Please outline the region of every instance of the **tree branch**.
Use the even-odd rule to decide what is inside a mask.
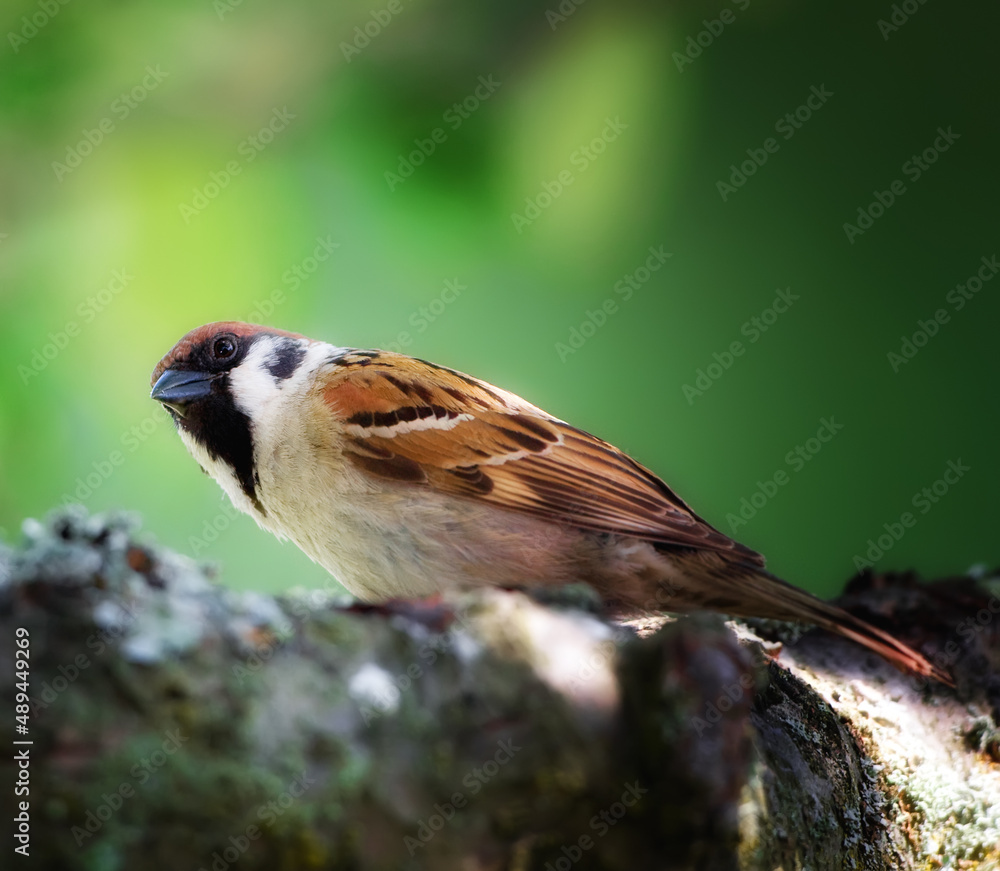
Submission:
[[[780,647],[737,625],[739,638],[718,619],[700,617],[644,623],[645,638],[603,619],[586,587],[539,596],[493,590],[379,607],[348,605],[306,590],[281,598],[227,591],[191,561],[136,537],[135,524],[123,516],[91,517],[68,510],[45,524],[27,523],[25,544],[0,555],[0,678],[4,698],[16,701],[18,628],[25,630],[30,652],[28,744],[28,796],[3,791],[2,814],[15,821],[25,800],[31,867],[163,869],[497,869],[834,868],[985,867],[1000,856],[1000,777],[997,772],[997,598],[970,580],[928,588],[857,581],[853,604],[911,617],[922,609],[935,616],[911,625],[959,674],[957,691],[902,676],[854,645],[815,632],[784,648],[775,662],[762,653]],[[957,621],[985,614],[983,628],[961,632]],[[762,636],[786,630],[757,624]]]

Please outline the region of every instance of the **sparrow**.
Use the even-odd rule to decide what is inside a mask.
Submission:
[[[664,481],[616,447],[551,415],[514,394],[456,370],[398,353],[341,347],[277,329],[237,322],[202,325],[181,338],[152,371],[152,398],[167,408],[188,451],[240,509],[281,540],[289,539],[364,602],[427,596],[446,590],[494,586],[542,587],[583,581],[593,586],[615,615],[709,610],[737,616],[808,622],[855,640],[906,671],[950,682],[949,677],[919,653],[878,628],[767,573],[763,556],[716,530],[692,510]]]

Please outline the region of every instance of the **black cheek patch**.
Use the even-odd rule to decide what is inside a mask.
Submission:
[[[300,365],[306,354],[306,349],[295,339],[284,339],[277,345],[266,363],[267,369],[276,380],[285,380],[291,377]]]
[[[252,427],[249,417],[235,407],[228,391],[228,378],[221,378],[214,384],[211,395],[189,406],[188,416],[182,419],[181,424],[196,439],[200,442],[214,459],[223,461],[232,468],[244,493],[262,515],[267,515],[256,493],[258,481],[254,469]]]

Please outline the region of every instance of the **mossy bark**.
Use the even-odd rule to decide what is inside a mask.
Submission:
[[[990,621],[973,635],[931,624],[927,649],[960,639],[950,662],[961,675],[957,691],[908,679],[849,644],[813,632],[772,659],[778,648],[739,626],[738,635],[716,618],[689,617],[636,632],[604,620],[586,588],[541,597],[494,590],[377,607],[351,605],[305,591],[279,598],[233,592],[213,582],[196,564],[138,537],[130,520],[63,512],[45,525],[28,523],[25,543],[0,555],[0,685],[5,710],[15,711],[17,640],[26,634],[30,646],[27,731],[29,768],[30,857],[23,867],[62,869],[537,869],[704,869],[997,867],[1000,785],[997,765],[995,627]],[[958,618],[992,613],[989,591],[968,581],[925,591],[912,585],[866,590],[860,597],[871,607],[918,605],[947,594]],[[0,791],[0,813],[12,821],[26,797]],[[19,777],[8,752],[4,781]]]

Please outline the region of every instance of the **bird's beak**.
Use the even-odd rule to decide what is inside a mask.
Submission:
[[[151,398],[163,404],[181,417],[186,416],[188,404],[209,395],[215,375],[198,371],[167,369],[159,377],[151,391]]]

